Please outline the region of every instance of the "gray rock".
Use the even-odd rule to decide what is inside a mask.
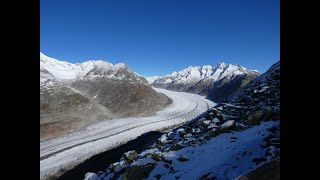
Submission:
[[[235,120],[229,120],[227,121],[220,126],[220,130],[223,131],[225,131],[229,129],[235,125]]]
[[[129,151],[125,153],[124,152],[124,156],[127,160],[132,161],[137,159],[138,155],[136,151],[134,149],[133,151]]]

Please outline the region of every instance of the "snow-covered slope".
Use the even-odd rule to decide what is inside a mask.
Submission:
[[[235,91],[249,82],[256,77],[260,75],[256,70],[248,70],[240,65],[236,65],[223,63],[219,63],[216,67],[210,65],[202,66],[191,66],[178,72],[174,72],[171,74],[153,79],[155,78],[149,78],[151,82],[150,83],[152,86],[171,90],[187,92],[194,93],[202,95],[206,95],[215,101],[222,101],[225,99]],[[222,94],[224,95],[214,96],[210,94]],[[226,93],[225,89],[228,89]]]
[[[65,61],[60,61],[56,59],[47,56],[40,52],[40,68],[44,69],[51,73],[55,78],[60,79],[68,79],[66,80],[76,79],[77,77],[85,75],[88,72],[97,64],[103,62],[101,61],[90,61],[82,63],[77,64],[73,64]]]

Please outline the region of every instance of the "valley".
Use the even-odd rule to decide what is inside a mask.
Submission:
[[[155,131],[171,127],[190,121],[208,110],[215,105],[215,103],[199,95],[182,92],[175,92],[163,89],[153,88],[158,92],[160,92],[172,99],[172,103],[152,116],[136,118],[123,118],[103,121],[95,123],[87,127],[81,129],[73,133],[56,138],[41,142],[40,145],[40,175],[41,179],[45,179],[51,175],[57,173],[63,169],[69,169],[80,163],[86,159],[94,155],[115,147],[135,138],[144,133],[151,131]]]

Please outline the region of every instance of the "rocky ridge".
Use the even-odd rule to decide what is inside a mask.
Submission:
[[[240,65],[236,65],[223,63],[219,63],[215,68],[209,65],[203,66],[191,66],[178,72],[174,72],[171,74],[161,77],[149,77],[149,82],[152,86],[167,89],[176,91],[180,91],[204,95],[208,96],[208,98],[216,102],[222,102],[228,99],[234,92],[248,83],[252,80],[260,75],[257,71],[253,70],[248,70]]]

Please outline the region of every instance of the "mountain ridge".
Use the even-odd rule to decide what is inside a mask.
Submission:
[[[242,87],[249,82],[261,74],[255,70],[249,70],[237,64],[228,64],[221,62],[214,67],[210,65],[198,66],[190,66],[177,72],[175,71],[172,73],[164,76],[154,77],[147,77],[151,86],[177,91],[186,92],[197,94],[204,95],[213,100],[217,102],[223,101],[227,99],[238,89]],[[223,93],[224,89],[230,89],[227,93]],[[217,97],[216,94],[221,94]]]

